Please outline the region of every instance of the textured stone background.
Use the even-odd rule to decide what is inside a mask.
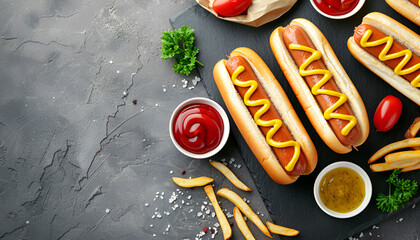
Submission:
[[[171,62],[160,60],[160,38],[162,30],[171,29],[167,18],[194,4],[193,0],[162,1],[158,0],[106,0],[78,1],[62,0],[14,1],[0,0],[0,155],[0,239],[192,239],[206,226],[213,226],[218,220],[207,215],[203,219],[196,216],[206,201],[204,190],[179,189],[170,181],[170,176],[181,176],[181,171],[186,170],[186,176],[209,175],[215,177],[215,187],[233,187],[205,161],[192,160],[180,154],[170,142],[167,126],[172,110],[186,98],[207,95],[201,83],[194,85],[191,81],[198,73],[185,77],[172,72]],[[419,236],[418,224],[419,207],[396,215],[373,229],[367,229],[361,239],[377,238],[392,239],[399,235]],[[213,158],[217,160],[236,160],[229,165],[250,187],[255,187],[231,139],[223,152]],[[242,195],[251,200],[251,205],[263,220],[270,219],[258,193],[254,192]],[[231,211],[232,205],[222,200],[223,207]],[[179,197],[173,202],[168,202],[173,192]],[[251,229],[259,238],[260,234],[251,224]],[[186,88],[182,82],[184,78],[190,81]],[[217,233],[216,238],[221,239],[223,234]],[[241,236],[235,227],[235,236]],[[208,232],[204,239],[212,238]]]

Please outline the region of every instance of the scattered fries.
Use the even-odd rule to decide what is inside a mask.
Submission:
[[[217,195],[221,196],[227,199],[236,205],[241,211],[243,213],[247,216],[247,218],[253,222],[263,233],[271,238],[273,238],[272,237],[269,231],[258,216],[259,215],[255,214],[249,206],[239,195],[232,191],[226,188],[223,188],[218,191],[217,190]]]
[[[274,224],[268,221],[267,220],[266,224],[271,233],[287,236],[295,236],[299,234],[299,231],[298,231],[294,229],[288,228]]]
[[[246,240],[255,240],[255,239],[250,230],[248,227],[247,223],[246,223],[244,218],[241,213],[241,212],[237,206],[236,205],[233,211],[233,214],[238,227],[244,236]]]
[[[414,121],[406,132],[405,134],[405,138],[414,138],[416,136],[420,129],[420,117],[418,117],[414,119]]]
[[[403,160],[407,160],[416,159],[420,161],[420,150],[413,150],[411,151],[404,151],[393,153],[391,153],[385,156],[385,162],[388,163],[395,162]]]
[[[368,164],[370,164],[374,162],[380,158],[393,151],[398,150],[403,148],[416,147],[420,146],[420,137],[415,137],[417,138],[413,138],[407,139],[393,143],[390,144],[382,148],[378,151],[368,160]]]
[[[218,170],[235,186],[240,189],[244,191],[251,191],[251,189],[244,184],[244,183],[240,181],[228,167],[221,163],[217,161],[210,161],[211,164]]]
[[[412,166],[420,162],[420,158],[418,159],[414,159],[402,160],[391,162],[380,163],[372,164],[370,166],[371,170],[375,172],[379,172],[397,169],[398,168],[404,168]]]
[[[420,163],[418,163],[411,166],[407,167],[406,167],[402,169],[401,168],[401,172],[406,172],[420,169]]]
[[[406,132],[405,134],[405,138],[412,138],[416,137],[416,136],[420,129],[420,117],[416,117],[413,122],[409,128]],[[411,147],[415,150],[420,150],[420,147]]]
[[[218,202],[212,186],[208,185],[204,187],[204,189],[215,210],[217,218],[218,218],[223,234],[225,240],[231,238],[232,234],[232,230],[228,221],[220,206]]]
[[[172,179],[178,186],[183,187],[194,187],[203,186],[213,182],[213,179],[208,177],[202,177],[187,179],[183,178],[173,177]]]

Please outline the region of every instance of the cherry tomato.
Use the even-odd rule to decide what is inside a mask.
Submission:
[[[388,95],[380,102],[375,112],[374,119],[374,125],[378,131],[384,132],[388,131],[396,124],[400,117],[402,110],[402,103],[398,98],[391,95]]]
[[[239,15],[245,11],[249,7],[252,2],[252,0],[215,0],[213,4],[213,8],[216,13],[221,16],[226,17],[230,17]]]

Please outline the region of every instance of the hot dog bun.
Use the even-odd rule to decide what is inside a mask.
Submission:
[[[245,140],[257,159],[268,174],[274,181],[280,184],[289,184],[295,182],[299,177],[289,176],[282,167],[270,146],[266,141],[266,137],[261,132],[247,108],[242,98],[237,92],[225,65],[226,60],[222,59],[215,66],[213,72],[214,79],[229,111],[232,117]],[[248,48],[241,47],[234,50],[230,56],[241,56],[245,58],[251,67],[274,106],[281,116],[283,123],[289,130],[294,138],[301,145],[301,154],[304,154],[307,160],[307,166],[304,174],[309,174],[314,170],[317,163],[317,152],[314,145],[293,108],[286,94],[268,67],[264,62],[255,52]]]
[[[390,7],[391,6],[394,10],[398,12],[405,17],[415,23],[419,26],[420,26],[420,8],[418,4],[416,5],[411,2],[408,0],[386,0],[386,1]]]
[[[396,74],[393,69],[390,68],[376,57],[370,54],[358,45],[353,36],[348,39],[347,45],[353,56],[366,67],[376,74],[393,87],[399,91],[418,105],[420,105],[420,89],[414,87],[402,77]],[[379,12],[374,12],[366,15],[361,23],[370,25],[381,31],[385,34],[392,37],[395,41],[413,52],[414,55],[420,56],[420,36],[415,33],[397,21]]]
[[[299,73],[299,68],[290,54],[284,42],[282,34],[284,27],[277,27],[270,36],[270,44],[273,52],[279,64],[307,115],[313,126],[326,145],[336,152],[342,154],[352,151],[352,146],[344,146],[339,140],[324,116],[324,113],[318,103],[304,79]],[[369,132],[369,123],[366,110],[363,102],[358,92],[339,61],[327,40],[319,29],[312,23],[305,19],[295,19],[289,24],[299,26],[304,29],[317,50],[322,54],[323,61],[326,67],[332,74],[336,84],[340,91],[347,96],[349,104],[355,116],[360,127],[361,133],[359,139],[352,145],[356,147],[364,143],[368,136]]]

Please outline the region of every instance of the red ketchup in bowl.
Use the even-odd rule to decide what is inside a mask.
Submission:
[[[347,14],[353,10],[359,2],[359,0],[313,0],[316,6],[323,12],[329,15],[336,16]]]
[[[173,127],[173,132],[175,140],[182,148],[191,153],[200,154],[206,153],[216,148],[221,141],[223,135],[224,127],[222,118],[216,109],[206,104],[196,103],[184,107],[180,110],[175,119]]]

